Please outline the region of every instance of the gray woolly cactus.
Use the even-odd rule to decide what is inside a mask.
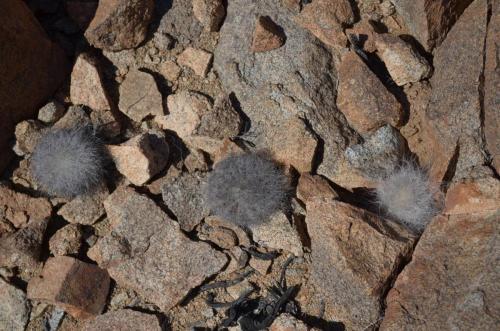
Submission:
[[[426,172],[410,161],[404,161],[396,170],[385,177],[378,185],[376,189],[377,202],[382,209],[393,218],[417,233],[421,233],[425,228],[430,219],[436,214],[438,210],[436,202],[434,198],[437,189],[432,186]]]
[[[35,148],[31,158],[31,170],[34,178],[39,186],[50,194],[65,197],[72,197],[87,193],[96,187],[103,179],[106,156],[104,149],[98,138],[94,135],[91,127],[80,127],[68,129],[59,129],[51,130],[42,137]]]
[[[213,214],[235,223],[246,227],[264,222],[276,211],[284,208],[288,199],[289,181],[287,177],[274,162],[255,154],[242,154],[230,156],[216,164],[213,171],[208,177],[207,184],[204,191],[205,195],[205,202]]]

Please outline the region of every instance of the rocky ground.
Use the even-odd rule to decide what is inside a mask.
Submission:
[[[119,0],[3,0],[0,4],[0,134],[2,180],[0,186],[0,330],[217,330],[235,310],[215,303],[232,303],[244,294],[268,301],[266,314],[275,320],[269,330],[500,330],[500,185],[499,90],[500,3],[496,0],[433,1],[429,0]],[[211,214],[203,202],[202,187],[214,165],[224,157],[244,151],[265,152],[282,165],[294,185],[290,208],[247,230]],[[69,199],[45,195],[31,176],[30,157],[38,141],[48,129],[92,125],[111,155],[106,181],[94,193]],[[421,235],[380,214],[371,194],[381,177],[409,156],[427,170],[433,184],[440,189],[441,209]],[[278,313],[271,312],[280,297],[288,299]],[[273,297],[272,285],[282,291]],[[232,324],[227,330],[241,330]]]

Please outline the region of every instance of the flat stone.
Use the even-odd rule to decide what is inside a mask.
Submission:
[[[210,68],[212,61],[213,55],[210,53],[204,50],[191,47],[187,47],[177,58],[177,63],[182,66],[188,67],[193,70],[194,73],[199,76],[204,77],[206,76]]]
[[[483,147],[480,92],[483,72],[484,46],[486,30],[487,4],[485,0],[476,0],[469,6],[451,30],[443,43],[434,53],[434,61],[435,71],[431,79],[432,91],[426,114],[429,134],[435,142],[432,148],[432,157],[434,161],[431,168],[431,174],[441,180],[448,169],[449,162],[459,150],[456,160],[455,171],[455,178],[467,178],[470,171],[473,167],[483,165],[485,161]]]
[[[135,185],[143,185],[162,170],[164,169],[168,161],[169,149],[167,144],[163,138],[148,133],[144,133],[132,138],[120,145],[108,145],[107,148],[118,170],[122,174]]]
[[[80,261],[74,258],[65,256],[58,256],[60,257],[49,258],[45,264],[41,275],[33,278],[29,281],[27,290],[28,296],[31,300],[36,300],[59,306],[75,318],[80,319],[85,319],[100,314],[104,308],[110,284],[110,279],[106,271],[94,265]]]
[[[417,245],[409,263],[398,277],[386,300],[387,306],[380,330],[415,330],[422,329],[435,330],[454,329],[495,330],[499,324],[500,307],[497,299],[500,295],[498,284],[500,273],[497,262],[500,258],[500,253],[498,237],[500,233],[498,220],[500,216],[498,210],[489,216],[481,215],[469,215],[437,216],[427,227]]]
[[[407,152],[406,141],[398,130],[389,125],[385,125],[370,136],[361,144],[354,145],[347,148],[345,152],[346,159],[350,166],[358,170],[367,177],[372,180],[380,180],[395,170],[404,158]]]
[[[212,110],[212,105],[209,99],[205,96],[199,93],[191,91],[185,90],[169,95],[167,99],[168,110],[169,114],[157,119],[157,123],[164,129],[175,131],[177,135],[182,138],[194,134],[200,125],[202,116]]]
[[[449,188],[446,195],[444,210],[443,212],[450,215],[459,214],[474,214],[478,213],[482,214],[486,213],[490,213],[498,209],[500,205],[500,181],[492,176],[482,177],[482,178],[463,180],[452,184]]]
[[[45,128],[42,123],[36,120],[28,120],[20,122],[16,125],[15,130],[16,143],[13,149],[17,155],[22,156],[32,153],[38,142],[45,132]]]
[[[281,47],[285,42],[286,37],[284,35],[281,28],[277,24],[273,22],[271,18],[267,16],[260,16],[257,20],[255,26],[251,48],[251,52],[266,52]]]
[[[222,0],[192,0],[193,13],[196,18],[203,26],[206,31],[214,32],[219,30],[224,18],[225,14],[225,10],[224,5]]]
[[[463,12],[473,0],[462,0],[447,2],[449,1],[442,2],[430,0],[394,0],[393,3],[398,14],[402,16],[403,20],[410,32],[427,50],[431,50],[434,46],[438,46],[445,38],[448,32],[452,27]]]
[[[70,223],[87,225],[91,225],[97,222],[105,213],[103,205],[103,201],[108,197],[109,191],[105,185],[101,185],[97,191],[85,195],[77,196],[60,208],[57,213]]]
[[[297,15],[295,19],[298,24],[309,31],[326,45],[329,46],[345,46],[347,41],[346,37],[343,33],[343,25],[354,23],[354,14],[350,2],[346,0],[337,0],[333,1],[325,0],[317,0],[305,5],[299,15]]]
[[[52,211],[52,207],[49,201],[45,198],[35,198],[23,193],[15,191],[3,185],[0,185],[0,210],[5,210],[5,218],[17,228],[20,228],[27,224],[30,220],[42,220],[50,218]]]
[[[159,306],[163,311],[167,311],[181,301],[189,292],[193,288],[200,285],[207,278],[219,272],[227,263],[227,256],[211,248],[207,243],[190,241],[182,232],[178,224],[167,216],[152,200],[136,192],[131,187],[118,187],[104,203],[108,217],[112,227],[112,233],[100,239],[88,252],[89,257],[98,262],[100,266],[107,268],[112,278],[122,287],[134,290],[146,300]]]
[[[137,47],[146,37],[147,29],[153,14],[154,4],[154,0],[140,0],[136,1],[132,0],[120,1],[107,0],[100,1],[97,10],[93,19],[85,32],[85,36],[91,45],[103,49],[111,51],[118,51]]]
[[[133,69],[128,73],[120,87],[120,94],[119,107],[120,111],[136,122],[141,122],[146,116],[159,116],[164,114],[162,102],[162,98],[155,81],[152,75],[135,69]]]
[[[292,253],[296,256],[302,256],[303,254],[302,244],[299,236],[295,228],[290,223],[290,222],[284,213],[280,212],[272,216],[271,216],[269,220],[259,225],[255,225],[251,226],[252,236],[253,234],[253,240],[261,246],[272,249],[284,250]]]
[[[343,112],[351,126],[362,135],[367,134],[377,129],[386,124],[390,124],[397,127],[401,120],[402,114],[402,110],[401,106],[394,96],[389,92],[378,78],[359,57],[355,52],[349,52],[343,59],[338,69],[339,79],[337,106]]]
[[[94,110],[99,110],[103,111],[111,109],[111,103],[103,84],[96,60],[87,54],[82,54],[78,56],[71,74],[70,97],[73,105],[85,105]]]
[[[397,36],[389,34],[384,34],[379,36],[375,42],[377,49],[377,53],[385,65],[389,73],[396,84],[400,86],[410,83],[418,82],[419,81],[430,76],[432,69],[426,59],[415,50],[412,46],[401,39]]]
[[[204,185],[206,185],[206,175],[203,173],[193,173],[189,174],[184,174],[178,177],[171,182],[162,186],[162,196],[163,200],[167,206],[176,216],[181,228],[185,231],[189,232],[193,230],[196,225],[200,223],[202,219],[209,215],[210,211],[206,206],[202,190]]]
[[[206,113],[200,112],[203,114],[201,118],[199,126],[196,130],[196,134],[218,139],[232,138],[238,135],[242,125],[242,121],[238,113],[234,108],[230,100],[228,95],[222,94],[217,96],[211,111]]]
[[[311,276],[309,281],[314,289],[312,297],[320,298],[325,304],[325,312],[324,319],[343,323],[348,330],[364,330],[378,321],[382,312],[381,300],[385,290],[390,281],[397,273],[400,266],[410,254],[415,240],[407,230],[397,224],[366,211],[339,201],[323,199],[314,199],[307,206],[306,224],[311,240]]]
[[[269,331],[309,331],[309,327],[301,321],[297,319],[292,315],[287,313],[283,313],[277,317],[272,324],[269,329]]]
[[[24,331],[29,320],[31,307],[24,292],[0,278],[0,296],[3,300],[0,300],[0,325],[4,330],[15,331]]]
[[[64,105],[59,102],[55,100],[49,102],[39,110],[38,115],[38,120],[39,120],[45,123],[51,123],[55,122],[61,118],[64,115],[65,109]]]
[[[83,239],[82,241],[83,235],[81,227],[77,224],[68,224],[60,229],[50,238],[49,243],[49,247],[51,252],[54,256],[71,255],[77,255],[82,245]]]
[[[330,185],[327,180],[317,175],[313,175],[309,173],[302,173],[298,181],[297,192],[296,194],[298,199],[302,200],[306,205],[311,200],[317,198],[332,199],[338,197],[338,195]]]
[[[94,319],[86,321],[82,328],[82,331],[113,331],[117,330],[124,331],[162,331],[158,318],[155,315],[143,313],[128,309],[119,309],[121,310],[111,311],[99,316]]]

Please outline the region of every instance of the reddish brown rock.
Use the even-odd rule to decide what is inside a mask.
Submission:
[[[2,23],[0,29],[0,75],[0,130],[0,172],[6,166],[12,155],[8,148],[8,141],[14,135],[14,125],[22,120],[34,117],[39,107],[43,105],[63,80],[67,72],[67,61],[62,50],[50,41],[24,1],[16,0],[5,0],[0,2],[0,19]]]
[[[154,10],[154,0],[126,0],[122,1],[110,0],[101,0],[94,17],[89,26],[85,32],[85,36],[91,45],[105,50],[114,51],[118,51],[137,47],[145,38],[147,33],[147,29]]]
[[[135,291],[148,301],[155,304],[165,311],[169,310],[183,299],[191,289],[199,285],[209,277],[219,272],[227,264],[227,256],[211,248],[208,244],[201,242],[194,242],[187,238],[180,229],[178,223],[170,219],[153,201],[129,187],[120,187],[113,192],[104,204],[112,229],[112,233],[101,238],[88,252],[89,257],[98,262],[100,266],[105,267],[116,282],[121,286]]]
[[[224,5],[222,0],[192,0],[193,13],[197,20],[203,25],[205,30],[212,32],[218,31],[223,20],[225,15],[225,10]]]
[[[325,319],[337,321],[343,323],[348,330],[364,330],[379,320],[382,307],[380,301],[389,282],[396,273],[401,264],[409,255],[413,246],[414,238],[407,230],[395,223],[381,218],[369,212],[339,201],[322,199],[315,199],[307,205],[306,223],[311,240],[311,271],[310,284],[315,289],[311,298],[319,298],[325,302]]]
[[[101,313],[105,305],[110,283],[110,279],[106,271],[94,265],[86,263],[70,257],[64,256],[50,258],[46,263],[40,276],[33,278],[29,281],[27,290],[28,296],[31,300],[38,300],[61,307],[75,318],[80,319],[90,318]]]
[[[450,31],[447,37],[440,47],[434,51],[434,61],[435,71],[431,79],[432,91],[426,114],[429,133],[433,138],[435,145],[432,150],[433,162],[431,173],[444,174],[448,168],[448,161],[455,157],[455,175],[456,179],[468,177],[472,167],[485,164],[485,155],[483,149],[481,110],[481,92],[484,56],[484,47],[487,18],[487,0],[475,0],[465,11],[459,20]]]
[[[437,216],[426,228],[415,249],[411,261],[398,277],[386,300],[387,306],[380,330],[452,330],[456,329],[473,330],[496,330],[500,322],[500,306],[497,299],[500,295],[498,262],[500,253],[498,237],[500,233],[499,213],[488,216],[469,215]]]
[[[493,177],[485,177],[472,180],[464,180],[457,183],[453,183],[451,187],[447,190],[444,213],[453,215],[454,214],[459,214],[490,213],[493,211],[500,209],[500,181]]]
[[[212,61],[213,55],[210,53],[204,50],[191,47],[187,47],[177,58],[177,63],[182,66],[188,67],[193,70],[194,73],[199,76],[204,77],[206,76],[210,68]]]
[[[107,312],[107,313],[96,317],[96,318],[85,322],[82,328],[82,331],[114,331],[118,330],[123,331],[161,331],[162,329],[160,326],[158,318],[154,315],[142,313],[137,311],[126,309],[122,309],[120,310]]]
[[[401,15],[409,31],[427,50],[431,50],[433,47],[438,46],[445,38],[448,32],[463,12],[473,0],[440,1],[430,0],[394,0],[393,3],[399,15]]]
[[[92,2],[80,1],[69,1],[65,2],[66,7],[66,11],[71,19],[79,26],[81,30],[85,30],[88,26],[92,20],[96,12],[98,6],[98,2]]]
[[[298,199],[302,200],[306,204],[311,200],[317,198],[331,199],[339,196],[333,189],[326,179],[320,176],[316,175],[312,175],[309,173],[303,173],[300,177],[298,182],[297,191],[296,195]]]
[[[277,24],[273,22],[271,18],[267,16],[260,16],[256,22],[251,48],[251,52],[264,52],[279,48],[285,43],[285,37],[281,29]]]
[[[500,52],[500,41],[498,36],[500,35],[500,4],[496,1],[492,1],[492,11],[488,27],[486,42],[486,54],[484,72],[484,119],[483,123],[487,149],[492,160],[492,164],[498,173],[500,173],[500,114],[498,110],[500,109],[500,60],[498,56]]]
[[[5,216],[8,221],[18,228],[22,227],[32,219],[36,219],[40,220],[47,219],[51,216],[52,210],[52,206],[46,198],[35,198],[23,193],[17,192],[3,185],[0,185],[0,209],[5,210]]]
[[[338,109],[343,112],[351,126],[361,134],[366,134],[375,130],[386,124],[390,124],[393,126],[398,126],[402,116],[402,111],[401,106],[394,96],[389,92],[378,78],[354,52],[349,52],[343,59],[338,69],[339,79],[339,84],[337,102]]]
[[[85,105],[94,110],[101,111],[105,111],[111,109],[110,100],[105,90],[102,82],[100,73],[95,60],[85,53],[78,56],[71,75],[70,97],[73,104],[78,105]]]
[[[379,35],[376,32],[370,21],[366,20],[362,20],[351,28],[345,31],[346,35],[353,34],[357,38],[358,42],[358,46],[365,51],[370,53],[375,52],[377,48],[375,43]]]
[[[321,41],[328,46],[345,46],[347,42],[347,39],[343,32],[343,25],[354,23],[354,14],[350,2],[347,0],[336,0],[332,1],[328,0],[317,0],[304,6],[300,14],[295,17],[295,20],[299,25],[308,30]]]

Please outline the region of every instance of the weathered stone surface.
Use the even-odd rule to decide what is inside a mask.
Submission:
[[[203,26],[196,17],[193,11],[193,6],[191,1],[174,1],[171,3],[164,3],[163,8],[168,9],[162,18],[158,30],[159,33],[175,36],[176,42],[182,45],[192,44],[192,42],[197,42],[203,30]]]
[[[184,90],[168,96],[167,101],[168,110],[169,114],[156,119],[158,123],[163,129],[175,131],[179,137],[183,138],[195,133],[201,122],[201,117],[212,109],[212,106],[209,99],[200,93]]]
[[[197,20],[203,25],[205,30],[211,32],[218,31],[224,18],[225,14],[225,10],[224,5],[222,0],[192,0],[193,13]]]
[[[249,117],[251,124],[248,136],[258,149],[269,149],[271,136],[288,134],[286,126],[279,126],[293,117],[304,118],[313,132],[320,136],[324,143],[324,153],[318,157],[323,161],[316,171],[328,177],[335,173],[338,160],[347,146],[357,141],[358,137],[348,126],[343,114],[337,110],[335,88],[337,79],[333,66],[331,54],[325,49],[323,44],[307,31],[296,24],[293,19],[293,13],[278,1],[270,0],[251,2],[240,0],[233,0],[228,3],[227,14],[224,24],[221,28],[219,42],[215,51],[214,68],[219,75],[227,93],[233,92],[240,104],[243,112]],[[248,46],[252,42],[255,18],[260,16],[268,16],[282,28],[287,38],[285,45],[270,52],[252,53]],[[289,150],[297,146],[290,144]]]
[[[369,178],[366,174],[355,168],[353,168],[345,156],[345,155],[340,159],[335,173],[329,177],[331,181],[345,189],[352,191],[357,188],[375,188],[377,184],[377,181]]]
[[[439,45],[445,38],[448,32],[467,6],[473,1],[471,0],[441,1],[427,0],[396,0],[392,1],[399,15],[403,17],[404,22],[412,35],[429,51],[434,47]]]
[[[81,227],[77,224],[68,224],[60,229],[50,238],[49,242],[49,246],[50,250],[54,256],[63,255],[74,255],[78,254],[82,244],[82,231]]]
[[[312,265],[310,282],[314,289],[314,297],[318,297],[325,301],[325,319],[337,321],[343,323],[348,330],[363,330],[379,320],[381,312],[381,298],[391,279],[404,259],[408,257],[413,245],[414,239],[404,228],[390,221],[382,219],[374,214],[339,201],[322,199],[313,199],[308,203],[306,220],[308,231],[311,239]]]
[[[118,330],[123,331],[162,331],[158,318],[155,315],[147,314],[132,310],[126,309],[120,309],[122,310],[111,311],[99,316],[94,319],[86,321],[82,328],[82,331],[114,331]]]
[[[290,223],[287,217],[284,213],[280,212],[271,216],[269,220],[259,225],[255,225],[251,226],[252,236],[253,234],[253,240],[261,246],[273,249],[285,250],[292,253],[296,256],[302,256],[303,254],[302,244],[299,236],[295,228]]]
[[[204,50],[191,47],[187,47],[177,58],[177,63],[182,66],[188,67],[193,70],[195,74],[202,77],[206,76],[210,68],[212,62],[213,56],[212,54]]]
[[[252,41],[251,50],[254,52],[264,52],[272,50],[281,47],[285,42],[286,38],[278,25],[272,21],[272,19],[267,16],[261,16],[256,20],[255,28]]]
[[[31,220],[36,219],[40,220],[47,219],[51,216],[52,207],[49,201],[45,198],[35,198],[23,193],[15,191],[3,185],[0,185],[0,210],[5,210],[5,218],[17,228],[21,228]]]
[[[133,48],[139,45],[145,39],[149,23],[153,13],[154,5],[154,0],[129,0],[123,1],[105,0],[100,1],[94,17],[89,26],[85,32],[85,36],[91,45],[105,50],[116,51]]]
[[[254,257],[252,257],[251,259],[250,257],[249,265],[260,274],[264,276],[269,273],[271,265],[272,265],[273,261],[271,260],[266,260],[258,259]]]
[[[103,111],[111,109],[110,100],[104,87],[101,79],[101,75],[98,68],[96,60],[87,54],[80,54],[75,62],[71,76],[70,97],[73,104],[78,105],[85,105],[94,110]]]
[[[239,226],[232,222],[223,219],[216,216],[209,216],[205,218],[205,223],[212,227],[216,227],[225,228],[229,229],[237,235],[238,239],[238,245],[248,247],[251,245],[250,239],[246,231]]]
[[[487,176],[485,177],[469,180],[464,180],[452,184],[448,190],[446,196],[444,211],[445,214],[459,214],[490,213],[500,208],[500,181],[492,176]]]
[[[163,115],[162,97],[158,89],[153,76],[147,73],[134,69],[128,73],[124,81],[120,86],[120,91],[119,110],[135,121],[138,122],[142,121],[145,117],[150,115],[155,116]]]
[[[497,299],[500,295],[499,287],[500,273],[498,262],[500,258],[499,236],[500,230],[498,220],[500,216],[498,211],[490,216],[465,215],[445,216],[437,216],[427,227],[416,247],[411,261],[398,277],[387,297],[387,308],[380,329],[384,330],[433,330],[456,329],[493,330],[497,328],[500,322],[500,306]]]
[[[407,151],[405,138],[398,131],[388,124],[379,129],[362,143],[347,148],[345,152],[346,159],[350,166],[358,170],[364,175],[373,180],[379,180],[391,173],[400,165]]]
[[[184,160],[184,165],[188,171],[190,173],[198,171],[209,171],[209,165],[207,162],[208,156],[202,151],[198,149],[190,149],[189,153]]]
[[[222,160],[231,155],[239,154],[244,153],[244,149],[241,147],[235,142],[228,138],[225,138],[217,149],[212,152],[212,159],[214,164],[215,164],[221,160]]]
[[[333,189],[330,185],[327,180],[317,175],[312,175],[309,173],[303,173],[300,177],[298,183],[296,197],[301,200],[306,204],[312,199],[318,198],[331,199],[338,197],[338,195]]]
[[[484,72],[484,98],[483,102],[484,112],[484,121],[483,121],[486,144],[493,166],[499,174],[500,172],[500,115],[498,109],[500,109],[500,95],[498,91],[500,90],[500,60],[498,56],[500,52],[500,41],[498,36],[500,35],[500,6],[498,1],[493,1],[491,8],[492,12],[488,26],[486,41],[486,48]]]
[[[17,124],[15,128],[16,143],[13,149],[17,155],[22,156],[27,154],[31,154],[36,146],[39,140],[42,136],[45,130],[44,126],[38,121],[34,120],[26,120],[28,121],[23,121]]]
[[[192,231],[197,224],[205,217],[209,215],[210,212],[205,203],[202,190],[204,185],[206,185],[206,175],[202,173],[193,173],[191,174],[185,174],[166,184],[162,188],[162,194],[163,200],[167,206],[176,216],[181,228],[188,232]]]
[[[87,225],[91,225],[98,221],[104,214],[103,202],[110,193],[105,185],[101,185],[98,190],[87,195],[77,196],[60,208],[57,213],[70,223],[73,223]]]
[[[103,267],[107,268],[111,276],[120,286],[134,290],[143,297],[166,311],[179,303],[191,289],[199,285],[208,277],[212,276],[223,268],[227,261],[227,257],[223,254],[212,249],[208,244],[189,240],[181,231],[178,224],[172,220],[150,199],[136,192],[131,187],[120,187],[114,191],[104,203],[112,228],[112,234],[106,236],[99,240],[89,251],[88,255]]]
[[[0,152],[2,156],[0,160],[0,171],[2,171],[11,158],[12,154],[8,149],[8,140],[12,138],[14,133],[14,125],[22,120],[35,117],[37,110],[46,102],[48,98],[59,86],[64,79],[67,71],[67,62],[63,51],[46,37],[45,33],[24,1],[14,0],[0,1],[0,19],[2,23],[0,29],[0,56],[0,114]]]
[[[212,110],[207,113],[202,115],[199,126],[196,130],[196,134],[218,139],[231,138],[237,136],[241,130],[242,120],[230,101],[229,96],[222,94],[217,97],[214,103]]]
[[[238,244],[238,238],[236,234],[230,229],[223,227],[217,227],[219,226],[214,227],[205,223],[200,226],[198,233],[198,237],[202,240],[207,241],[207,240],[212,242],[219,247],[229,250],[230,249]]]
[[[145,133],[132,138],[124,143],[116,146],[110,145],[107,146],[109,153],[113,160],[119,172],[123,174],[131,182],[136,185],[143,185],[166,166],[168,161],[169,149],[167,144],[164,139],[153,134]]]
[[[432,69],[426,59],[415,50],[412,46],[401,39],[397,36],[389,34],[379,35],[375,42],[377,53],[386,66],[389,73],[396,84],[401,86],[408,83],[417,82],[430,76]]]
[[[24,331],[25,327],[29,320],[30,314],[30,305],[26,298],[25,293],[21,290],[8,283],[1,278],[0,279],[0,296],[3,300],[0,300],[0,329],[8,331]]]
[[[85,30],[88,26],[92,20],[96,12],[98,6],[98,2],[90,2],[75,0],[77,1],[69,1],[65,2],[66,11],[69,17],[79,26],[81,30]]]
[[[97,135],[107,139],[111,139],[117,137],[121,132],[121,124],[114,111],[92,111],[90,114],[90,118]]]
[[[355,52],[349,52],[342,60],[339,67],[339,82],[337,106],[344,114],[352,127],[361,134],[367,134],[377,129],[386,124],[390,124],[394,126],[398,126],[401,120],[402,114],[402,110],[401,106],[394,96],[389,92],[378,78],[359,57]]]
[[[350,41],[353,37],[349,35],[354,35],[358,42],[358,47],[362,48],[365,52],[374,53],[377,49],[375,43],[379,36],[372,24],[369,20],[362,20],[357,23],[351,28],[345,30],[346,35],[349,36]]]
[[[31,272],[35,270],[40,265],[40,258],[44,236],[47,226],[48,220],[31,220],[25,227],[14,233],[6,235],[0,238],[0,266],[15,267],[17,266],[24,270]]]
[[[345,46],[347,41],[346,37],[343,33],[343,25],[354,23],[354,14],[350,2],[347,0],[336,0],[332,1],[328,0],[317,0],[310,3],[306,4],[300,13],[295,19],[298,24],[309,31],[326,45],[329,46]]]
[[[56,305],[62,308],[74,317],[80,319],[90,318],[101,313],[105,305],[110,283],[110,279],[106,271],[94,265],[80,261],[74,258],[65,256],[58,256],[60,257],[49,258],[44,267],[41,275],[33,278],[29,281],[27,290],[28,296],[31,300],[37,300]]]
[[[485,160],[483,148],[484,143],[481,133],[481,112],[480,89],[483,69],[484,51],[484,44],[486,29],[487,5],[486,0],[475,0],[466,10],[460,19],[450,31],[446,39],[439,48],[435,49],[434,58],[435,71],[431,80],[432,92],[427,110],[427,116],[431,135],[435,137],[435,144],[432,154],[435,161],[430,172],[444,174],[448,168],[447,160],[451,159],[456,152],[458,142],[458,154],[456,163],[455,178],[465,178],[472,167],[484,164]]]
[[[68,129],[76,127],[83,127],[92,124],[91,120],[89,116],[85,110],[80,106],[70,106],[67,111],[66,114],[55,123],[52,128],[57,129]]]
[[[159,65],[159,71],[168,81],[173,82],[177,81],[181,73],[182,69],[173,61],[167,61]]]
[[[55,100],[53,100],[48,103],[39,110],[38,115],[38,120],[39,120],[45,123],[52,123],[58,120],[64,115],[65,109],[64,105],[59,102]]]
[[[309,329],[306,324],[296,318],[290,314],[286,313],[283,313],[276,318],[271,326],[270,325],[269,331],[308,331]]]

